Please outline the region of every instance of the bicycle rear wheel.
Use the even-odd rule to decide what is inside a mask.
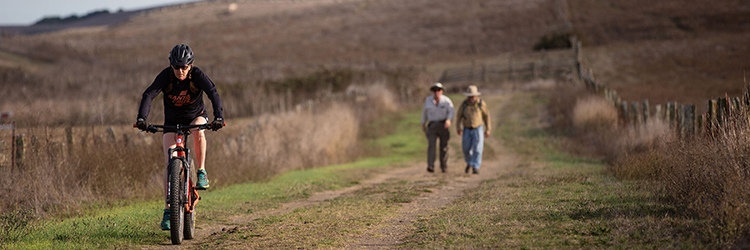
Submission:
[[[182,173],[182,168],[183,160],[175,158],[170,161],[169,168],[170,191],[169,193],[170,215],[170,227],[172,244],[178,245],[182,243],[183,239],[184,206],[182,200],[184,189],[184,181]]]

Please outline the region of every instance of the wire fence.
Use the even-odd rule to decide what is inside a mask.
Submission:
[[[620,123],[623,127],[636,129],[653,119],[659,119],[668,123],[680,139],[695,136],[702,136],[713,137],[730,119],[750,119],[750,86],[745,83],[745,93],[739,97],[729,97],[726,93],[724,97],[706,100],[706,113],[696,113],[696,104],[687,104],[672,102],[651,106],[649,100],[633,101],[622,100],[614,89],[610,88],[605,84],[595,79],[590,68],[586,67],[581,59],[582,49],[581,43],[572,37],[572,42],[575,46],[574,51],[577,76],[588,90],[602,95],[605,99],[617,108]]]
[[[576,62],[573,49],[563,49],[565,50],[547,51],[543,51],[531,53],[517,54],[508,54],[506,59],[500,59],[493,62],[477,64],[473,62],[470,66],[451,68],[444,70],[439,81],[442,83],[468,83],[472,84],[505,82],[508,81],[524,81],[542,78],[561,76],[574,72],[574,67]]]

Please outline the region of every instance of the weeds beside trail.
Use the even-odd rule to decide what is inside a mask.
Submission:
[[[198,231],[205,234],[186,246],[205,249],[290,248],[345,248],[352,245],[364,248],[445,249],[496,249],[501,248],[540,249],[665,249],[716,248],[720,245],[701,236],[711,225],[707,220],[686,218],[677,207],[659,201],[646,186],[651,183],[637,180],[620,181],[608,174],[602,160],[572,156],[560,150],[566,139],[549,131],[544,106],[549,101],[539,94],[528,92],[515,92],[505,97],[506,101],[497,104],[490,95],[484,96],[498,123],[490,144],[502,141],[506,147],[494,147],[492,157],[495,162],[509,155],[520,163],[504,166],[503,175],[488,177],[489,165],[484,166],[480,176],[465,175],[461,169],[451,168],[448,174],[427,174],[421,161],[410,163],[417,157],[421,159],[425,145],[419,126],[419,110],[412,110],[402,116],[388,118],[398,120],[394,133],[372,143],[382,146],[383,156],[349,164],[293,171],[274,178],[268,182],[237,185],[205,193],[199,206]],[[94,215],[57,221],[44,221],[31,233],[3,246],[9,248],[134,248],[139,247],[158,248],[169,236],[158,229],[160,201],[98,212]],[[283,209],[287,203],[303,202],[325,190],[345,189],[337,195],[288,210]],[[366,186],[360,183],[380,173],[389,173],[393,176]],[[475,188],[453,193],[447,192],[474,182]],[[418,208],[429,203],[432,209]],[[368,241],[351,243],[365,237]],[[453,140],[453,147],[461,140]]]
[[[708,225],[707,221],[685,218],[674,206],[660,202],[646,187],[648,182],[618,180],[608,174],[604,161],[583,157],[572,156],[562,151],[567,139],[548,130],[549,117],[545,115],[545,103],[549,103],[545,96],[533,93],[518,93],[497,115],[497,134],[507,146],[526,160],[516,166],[511,172],[497,179],[485,182],[478,188],[469,192],[450,206],[426,218],[417,225],[404,247],[408,249],[601,249],[677,249],[704,248],[713,246],[693,237]]]

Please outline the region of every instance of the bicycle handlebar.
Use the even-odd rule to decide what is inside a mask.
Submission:
[[[149,124],[145,130],[142,131],[153,133],[162,132],[169,132],[188,131],[191,129],[197,128],[203,130],[208,129],[212,129],[212,127],[211,123],[205,123],[207,124],[191,125],[181,125],[173,126],[161,125]],[[138,128],[136,124],[133,125],[134,128]]]

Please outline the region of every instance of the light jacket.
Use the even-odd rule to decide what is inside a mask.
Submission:
[[[487,108],[486,102],[485,102],[478,98],[476,103],[471,104],[467,97],[462,103],[458,109],[456,115],[456,119],[457,129],[461,131],[464,127],[474,129],[480,126],[480,125],[484,125],[484,132],[491,132],[491,121],[488,109]]]

